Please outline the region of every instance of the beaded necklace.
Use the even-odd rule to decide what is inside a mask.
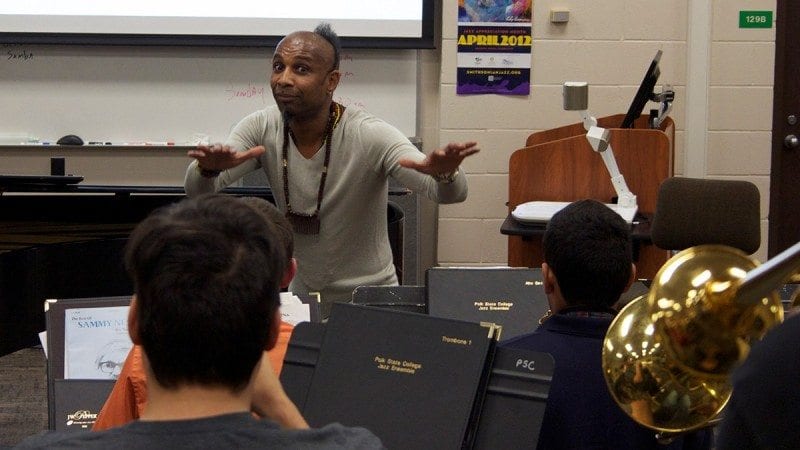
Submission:
[[[331,139],[333,130],[338,124],[344,110],[344,107],[338,103],[331,102],[330,112],[323,136],[323,140],[325,147],[325,155],[318,192],[316,210],[311,214],[298,213],[292,210],[289,193],[288,176],[288,145],[290,136],[294,140],[294,135],[288,123],[284,122],[282,154],[283,174],[283,184],[284,192],[287,208],[286,217],[292,225],[294,231],[300,234],[319,234],[320,226],[320,221],[319,214],[321,206],[331,153]]]

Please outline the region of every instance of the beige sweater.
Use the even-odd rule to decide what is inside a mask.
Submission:
[[[321,226],[319,235],[295,234],[295,256],[298,262],[298,273],[290,287],[292,292],[321,292],[323,302],[350,301],[353,289],[361,285],[388,285],[397,284],[387,230],[388,179],[392,177],[406,187],[439,203],[455,203],[465,200],[467,193],[467,184],[463,169],[452,184],[437,183],[432,177],[400,166],[398,160],[406,158],[421,160],[425,157],[398,129],[363,111],[347,108],[333,134],[331,156],[320,213]],[[286,212],[281,161],[283,133],[280,111],[274,106],[246,116],[233,130],[227,143],[239,151],[263,144],[267,150],[259,159],[250,160],[211,179],[201,177],[196,169],[196,161],[191,163],[186,173],[185,189],[188,196],[217,191],[230,185],[249,172],[261,169],[265,172],[279,208]],[[310,159],[305,159],[290,140],[289,151],[289,192],[293,211],[310,214],[315,210],[320,177],[325,152],[323,147]]]

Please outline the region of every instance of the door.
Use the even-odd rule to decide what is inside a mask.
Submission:
[[[771,168],[770,187],[768,256],[772,257],[800,240],[800,29],[797,25],[800,21],[800,2],[796,0],[777,0],[776,11],[775,75],[774,83]]]

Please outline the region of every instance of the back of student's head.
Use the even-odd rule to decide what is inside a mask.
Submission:
[[[209,195],[189,199],[155,211],[135,228],[129,240],[125,257],[126,267],[133,280],[138,309],[138,334],[154,375],[160,385],[170,389],[182,383],[225,386],[235,390],[243,388],[249,380],[254,367],[267,348],[270,330],[279,301],[279,284],[288,259],[272,225],[258,212],[237,198],[223,195]]]
[[[274,227],[278,238],[285,250],[287,257],[292,258],[294,246],[293,231],[292,226],[288,219],[275,205],[264,199],[259,197],[241,197],[242,201],[256,209],[259,213],[263,214]]]
[[[569,305],[579,305],[609,307],[615,303],[624,291],[631,276],[632,264],[632,245],[629,225],[616,213],[602,203],[592,200],[582,200],[570,204],[554,215],[548,224],[543,239],[544,260],[549,265],[555,276],[564,299]]]

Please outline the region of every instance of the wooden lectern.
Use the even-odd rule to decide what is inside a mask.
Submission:
[[[611,204],[616,194],[601,156],[593,150],[587,140],[583,122],[570,125],[531,134],[526,141],[526,146],[514,152],[509,159],[509,214],[500,231],[508,236],[508,265],[515,267],[539,267],[543,260],[541,241],[545,226],[520,224],[510,214],[517,205],[535,200],[552,201],[571,201],[588,198]],[[638,118],[633,129],[620,129],[624,114],[598,118],[598,126],[609,129],[611,134],[610,141],[619,169],[632,193],[636,195],[639,211],[633,225],[635,257],[639,278],[652,279],[668,258],[668,252],[654,246],[650,240],[650,220],[655,210],[658,189],[662,181],[673,175],[674,123],[668,116],[657,129],[648,128],[647,117]]]

